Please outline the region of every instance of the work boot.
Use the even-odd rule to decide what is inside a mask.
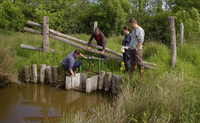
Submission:
[[[142,82],[143,81],[144,71],[144,67],[140,67],[140,77],[139,82]]]
[[[127,79],[130,78],[132,78],[133,74],[134,70],[135,72],[136,66],[132,65],[131,66],[130,71],[128,76]]]

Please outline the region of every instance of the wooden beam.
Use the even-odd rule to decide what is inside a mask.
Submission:
[[[42,35],[42,32],[31,28],[25,27],[24,26],[23,30],[34,33],[41,35]]]
[[[31,21],[27,21],[27,24],[41,28],[42,28],[42,25],[38,23]]]
[[[43,26],[42,24],[43,30],[43,52],[45,52],[49,50],[49,17],[47,16],[43,16]]]
[[[36,47],[28,45],[22,44],[21,43],[20,48],[31,50],[39,51],[43,51],[43,48],[41,47]],[[53,49],[48,50],[52,52],[55,53],[55,50]]]
[[[87,47],[84,46],[70,41],[66,39],[61,38],[57,36],[52,35],[48,35],[52,38],[68,44],[73,45],[73,46],[78,47],[82,49],[87,50]],[[119,61],[123,61],[124,60],[120,57],[106,53],[104,53],[104,56],[114,59]],[[100,51],[92,49],[88,52],[90,52],[95,53],[101,55],[100,52]]]
[[[61,33],[57,31],[55,31],[51,29],[49,29],[49,32],[60,37],[75,41],[76,42],[86,45],[88,45],[88,42],[81,40],[71,36],[64,34]],[[118,56],[123,57],[122,53],[119,53],[110,49],[106,48],[105,49],[105,50],[113,54]],[[102,50],[102,47],[94,44],[91,44],[91,48],[92,47]]]

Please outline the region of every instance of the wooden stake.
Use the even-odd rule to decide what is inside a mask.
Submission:
[[[170,32],[171,47],[171,64],[172,68],[175,68],[176,64],[176,35],[175,26],[174,17],[172,16],[173,17],[168,17],[169,28]]]
[[[51,85],[52,82],[52,75],[51,66],[47,66],[46,69],[47,73],[48,81]]]
[[[56,83],[58,79],[58,66],[53,66],[54,79],[54,83]]]
[[[109,72],[107,74],[105,87],[105,91],[109,91],[110,84],[111,80],[112,74],[113,73]]]
[[[24,81],[27,83],[29,83],[30,79],[30,71],[29,66],[25,66],[23,67],[24,75]]]
[[[32,65],[33,73],[33,82],[36,83],[37,83],[37,65],[35,64]]]
[[[44,84],[45,74],[46,65],[45,64],[41,64],[40,71],[40,83],[43,84]]]
[[[100,71],[99,80],[99,84],[98,89],[101,90],[102,90],[103,84],[105,73],[106,72],[102,70]]]
[[[183,23],[180,23],[180,42],[181,46],[182,46],[184,38],[184,27]]]
[[[49,17],[47,16],[43,16],[43,26],[42,24],[43,30],[43,52],[45,52],[49,50]]]

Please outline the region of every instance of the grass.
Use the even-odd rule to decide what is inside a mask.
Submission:
[[[198,64],[200,60],[200,50],[198,41],[194,44],[184,44],[181,48],[177,44],[177,61],[176,68],[171,68],[171,49],[163,44],[151,41],[147,41],[143,48],[143,60],[157,64],[157,69],[145,69],[145,76],[142,83],[138,83],[139,75],[138,67],[135,72],[132,80],[127,81],[123,72],[120,71],[121,63],[113,60],[101,62],[101,69],[114,74],[123,75],[122,91],[118,94],[118,98],[111,104],[101,104],[96,111],[88,117],[81,113],[74,113],[68,118],[62,118],[62,122],[103,122],[107,123],[114,122],[118,123],[125,122],[135,122],[133,123],[142,122],[154,123],[167,122],[199,122],[200,118],[200,107],[199,101],[200,97],[199,82],[200,65]],[[54,66],[59,66],[59,72],[62,73],[62,68],[59,62],[63,60],[65,56],[76,48],[58,41],[50,39],[50,48],[55,49],[57,53],[52,53],[48,52],[44,54],[40,52],[21,49],[19,44],[24,44],[41,47],[42,36],[28,33],[20,33],[16,32],[14,33],[0,33],[0,40],[1,38],[0,46],[7,47],[5,50],[16,54],[15,55],[7,58],[10,62],[6,61],[0,63],[2,70],[2,66],[10,68],[3,68],[5,70],[10,69],[8,73],[14,73],[18,70],[22,70],[24,65],[28,65],[31,67],[33,63],[38,65],[43,64]],[[107,39],[107,48],[120,52],[121,47],[120,42],[123,38],[123,36],[117,36]],[[88,41],[90,37],[89,35],[81,34],[74,34],[73,36],[83,40]],[[91,62],[91,68],[96,71],[98,66],[95,62]],[[84,69],[88,68],[87,61],[83,61]],[[5,64],[14,63],[13,60],[17,62],[11,66]],[[84,54],[90,54],[86,51],[80,50]],[[4,74],[7,72],[0,71]],[[10,55],[2,55],[6,57]],[[95,41],[91,42],[95,44]]]

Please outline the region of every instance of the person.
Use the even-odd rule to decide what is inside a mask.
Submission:
[[[91,49],[90,44],[91,46],[92,39],[93,41],[94,37],[97,42],[97,45],[100,46],[102,46],[102,50],[99,50],[101,55],[103,55],[105,52],[106,44],[106,40],[104,35],[100,30],[98,27],[96,27],[93,34],[91,36],[89,40],[87,50],[90,51]],[[105,56],[102,57],[107,58]]]
[[[124,28],[123,26],[123,31],[125,35],[124,38],[124,40],[122,42],[122,46],[121,50],[123,53],[123,61],[125,65],[125,72],[129,71],[130,69],[131,64],[130,66],[129,50],[129,46],[131,39],[131,35],[128,27],[126,25]]]
[[[76,50],[72,52],[65,57],[63,61],[61,61],[61,63],[64,69],[69,70],[70,74],[74,77],[76,77],[76,76],[73,71],[74,70],[82,65],[82,62],[80,61],[76,61],[76,59],[80,56],[86,59],[88,58],[86,57],[82,54],[81,54],[79,49],[76,49]]]
[[[133,29],[131,35],[131,41],[129,45],[130,62],[131,66],[129,74],[129,77],[132,77],[134,70],[135,72],[136,66],[137,65],[140,71],[140,77],[139,82],[143,80],[142,79],[144,75],[144,67],[142,59],[142,50],[144,39],[145,33],[143,29],[137,24],[137,20],[134,18],[133,18],[129,20],[129,24]]]

